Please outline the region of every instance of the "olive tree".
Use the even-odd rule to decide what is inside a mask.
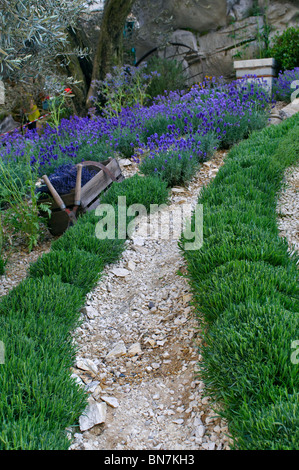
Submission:
[[[68,36],[67,28],[74,27],[79,14],[83,11],[87,2],[82,0],[0,0],[0,79],[22,80],[29,75],[33,76],[40,73],[44,74],[46,70],[60,53],[68,54],[67,50]]]
[[[104,78],[113,65],[122,64],[122,45],[124,24],[135,0],[106,0],[102,18],[99,25],[100,29],[97,43],[93,45],[91,53],[85,48],[84,32],[78,21],[88,6],[98,2],[91,0],[0,0],[0,80],[9,81],[10,85],[17,83],[19,91],[23,92],[19,85],[23,82],[26,90],[32,81],[40,83],[46,78],[48,82],[53,84],[61,74],[69,74],[81,83],[75,92],[81,108],[89,104],[89,99],[93,91],[93,81]],[[82,68],[85,56],[88,67]],[[15,98],[15,91],[10,94]]]

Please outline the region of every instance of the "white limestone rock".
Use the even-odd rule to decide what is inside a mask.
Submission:
[[[80,416],[79,421],[80,430],[83,432],[88,430],[97,425],[105,422],[106,418],[107,405],[105,402],[97,403],[95,402],[88,405],[85,410],[83,414]]]

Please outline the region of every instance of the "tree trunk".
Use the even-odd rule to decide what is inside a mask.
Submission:
[[[135,0],[106,0],[102,19],[97,47],[93,62],[93,68],[91,82],[87,97],[87,106],[90,107],[91,103],[90,98],[93,94],[93,80],[103,80],[114,65],[122,65],[123,50],[122,46],[123,42],[123,32],[126,19],[130,12]]]
[[[68,64],[66,67],[66,71],[68,75],[79,81],[78,85],[73,85],[72,88],[75,94],[75,97],[73,101],[76,112],[79,115],[86,115],[86,98],[90,85],[92,70],[92,61],[90,56],[82,57],[71,56]],[[73,50],[78,46],[82,49],[89,46],[88,40],[82,29],[77,28],[75,31],[68,29],[68,37]]]

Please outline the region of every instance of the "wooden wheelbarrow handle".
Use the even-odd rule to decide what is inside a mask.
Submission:
[[[61,210],[63,210],[66,208],[65,204],[53,186],[50,181],[47,175],[43,175],[42,178],[47,186],[53,198]]]
[[[78,164],[77,167],[77,176],[75,190],[75,200],[74,204],[75,206],[79,206],[81,202],[81,190],[82,172],[82,164]]]
[[[65,210],[66,208],[65,204],[55,189],[47,176],[48,175],[43,175],[42,179],[43,179],[49,190],[55,201],[61,210]],[[75,190],[75,199],[74,203],[75,207],[80,205],[81,196],[81,192],[82,170],[82,165],[80,164],[78,165],[77,166],[77,174]]]

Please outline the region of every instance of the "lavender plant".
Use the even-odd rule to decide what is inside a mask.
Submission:
[[[148,68],[150,71],[154,71],[158,72],[146,89],[152,103],[155,97],[169,93],[171,91],[181,90],[186,88],[186,75],[184,71],[184,67],[182,62],[174,60],[168,59],[163,59],[156,57],[154,57],[148,61]]]
[[[4,274],[4,269],[5,263],[3,257],[2,251],[3,245],[3,237],[2,220],[2,215],[0,211],[0,276]]]
[[[75,117],[62,120],[57,128],[46,127],[42,135],[30,130],[23,136],[17,132],[2,137],[2,145],[0,149],[0,158],[14,168],[18,168],[18,173],[21,177],[25,157],[29,154],[31,166],[37,165],[41,174],[51,174],[57,167],[70,162],[74,164],[86,159],[91,160],[105,159],[118,151],[137,160],[142,157],[147,148],[156,155],[160,153],[174,151],[179,154],[182,149],[180,147],[172,149],[174,145],[183,145],[183,137],[188,146],[187,151],[198,163],[209,157],[215,148],[228,146],[247,136],[253,129],[260,128],[267,123],[267,114],[270,100],[258,79],[253,83],[242,80],[227,84],[222,80],[209,80],[206,86],[194,86],[189,92],[181,91],[172,92],[158,99],[150,106],[135,105],[132,107],[122,108],[117,115],[96,116],[92,119]],[[172,164],[167,159],[167,165]],[[176,139],[181,142],[175,144]],[[159,166],[155,165],[153,170]]]
[[[276,100],[283,101],[287,103],[291,102],[291,96],[295,89],[299,88],[299,67],[295,67],[294,69],[290,70],[285,70],[284,72],[280,71],[277,78],[274,79],[273,84],[273,98]],[[291,85],[294,84],[294,87]]]
[[[244,80],[226,85],[221,81],[206,88],[198,86],[193,87],[187,94],[171,93],[172,100],[167,100],[167,96],[163,98],[155,106],[160,108],[161,113],[168,118],[167,132],[160,134],[158,127],[154,133],[153,124],[155,120],[151,120],[152,134],[139,147],[134,157],[138,162],[141,158],[141,170],[147,174],[152,170],[163,179],[166,178],[170,184],[184,184],[195,172],[195,162],[199,163],[208,158],[215,149],[219,147],[226,148],[249,135],[252,130],[264,127],[267,122],[267,110],[271,101],[259,81],[249,83]],[[188,156],[190,161],[187,165]],[[149,154],[144,153],[148,150]]]
[[[151,153],[141,162],[140,169],[143,174],[148,175],[155,175],[167,182],[169,188],[177,185],[182,186],[189,182],[195,173],[197,168],[197,164],[196,159],[193,154],[185,150],[170,150],[165,152]]]
[[[97,91],[95,96],[90,99],[97,105],[98,105],[105,115],[112,116],[118,116],[123,108],[130,107],[137,105],[143,106],[147,97],[148,97],[147,89],[154,77],[157,76],[157,72],[153,71],[147,74],[145,69],[147,65],[143,64],[142,66],[136,67],[129,65],[125,65],[121,67],[113,67],[112,72],[108,74],[104,80],[98,80],[94,82],[95,88]],[[100,103],[104,101],[104,106]]]

